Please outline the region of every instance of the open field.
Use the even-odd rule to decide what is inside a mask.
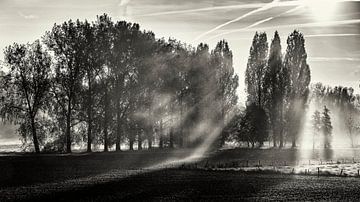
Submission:
[[[57,200],[62,201],[99,201],[122,200],[184,200],[188,199],[211,200],[326,200],[349,200],[356,201],[360,196],[360,179],[356,177],[344,177],[292,175],[270,172],[241,172],[229,170],[219,170],[215,165],[231,165],[235,162],[250,162],[248,167],[244,167],[238,163],[239,168],[252,168],[258,162],[270,162],[277,156],[279,161],[287,161],[291,165],[296,165],[296,161],[290,161],[296,150],[259,150],[237,149],[216,152],[205,158],[196,162],[199,167],[205,163],[214,165],[214,169],[210,170],[198,169],[181,169],[182,163],[177,164],[177,162],[190,154],[192,150],[155,150],[149,151],[119,152],[64,155],[46,154],[38,156],[30,155],[13,155],[0,157],[0,186],[0,201],[36,200],[41,201]],[[350,157],[346,165],[360,166],[357,164],[350,164]]]

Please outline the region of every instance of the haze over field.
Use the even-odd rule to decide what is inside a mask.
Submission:
[[[123,19],[132,22],[140,23],[142,29],[152,30],[159,37],[172,37],[195,46],[201,42],[207,42],[212,48],[221,39],[225,38],[229,43],[234,55],[234,68],[240,79],[238,91],[242,104],[246,98],[244,91],[244,74],[254,31],[267,31],[269,39],[274,31],[278,30],[282,40],[283,51],[285,50],[286,38],[289,33],[295,29],[299,29],[305,36],[309,63],[312,72],[311,76],[312,82],[320,82],[330,85],[340,85],[353,87],[356,93],[360,92],[359,86],[360,70],[359,62],[360,58],[360,2],[356,0],[336,0],[332,1],[322,0],[313,1],[309,0],[278,1],[280,0],[253,1],[247,0],[239,2],[228,0],[223,1],[207,0],[192,1],[188,0],[180,1],[170,0],[108,0],[99,2],[94,0],[87,1],[83,0],[74,2],[69,0],[61,1],[29,0],[1,0],[0,5],[1,10],[0,17],[0,50],[15,42],[22,43],[31,42],[40,37],[56,23],[59,24],[69,19],[87,19],[91,21],[95,20],[94,14],[108,13],[115,20]],[[13,131],[9,126],[0,131],[1,142],[10,142],[17,141],[18,137],[14,135],[8,135]],[[0,51],[0,59],[3,60],[3,51]],[[326,9],[322,6],[326,4]]]
[[[0,0],[0,201],[173,201],[193,200],[230,201],[235,200],[334,201],[357,201],[360,197],[360,96],[360,0],[103,0]]]

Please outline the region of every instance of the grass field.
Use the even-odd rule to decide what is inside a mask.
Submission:
[[[48,201],[52,200],[63,201],[100,201],[123,200],[171,200],[185,200],[189,199],[210,200],[327,200],[349,200],[356,201],[360,196],[360,179],[355,177],[341,177],[292,175],[270,172],[240,172],[228,170],[180,169],[184,162],[176,163],[190,154],[192,150],[154,150],[150,151],[121,152],[63,155],[50,154],[37,156],[33,155],[13,155],[0,157],[0,201],[12,201],[27,200]],[[291,161],[297,150],[258,150],[238,149],[217,152],[195,163],[199,166],[205,163],[214,165],[235,165],[234,162],[238,162],[238,167],[242,167],[241,162],[250,162],[249,164],[255,164],[259,162],[272,162],[276,159],[280,162],[285,161],[290,162],[287,164],[296,165],[297,161]],[[248,164],[249,169],[253,166]]]

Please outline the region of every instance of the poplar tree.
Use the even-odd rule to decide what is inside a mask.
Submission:
[[[289,75],[289,80],[287,96],[287,106],[287,121],[288,129],[287,131],[292,140],[292,147],[296,147],[296,141],[298,137],[301,126],[302,127],[307,98],[309,93],[309,86],[311,78],[310,75],[310,70],[309,66],[306,61],[307,55],[305,48],[305,40],[303,34],[296,30],[289,35],[287,42],[287,48],[286,53],[284,59],[284,67]]]
[[[331,139],[332,131],[333,127],[332,126],[330,114],[330,111],[325,105],[324,108],[322,115],[322,129],[324,136],[324,148],[331,148]]]
[[[268,47],[267,36],[265,32],[260,34],[256,32],[253,39],[252,45],[250,49],[250,57],[249,55],[245,76],[245,82],[247,90],[248,96],[248,100],[249,104],[252,103],[256,103],[259,107],[263,107],[264,101],[264,90],[263,90],[265,71],[266,73],[266,68],[268,52]]]

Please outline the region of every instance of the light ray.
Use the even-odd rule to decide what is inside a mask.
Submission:
[[[353,19],[351,20],[334,21],[322,22],[309,23],[297,24],[290,24],[284,25],[272,26],[256,28],[244,28],[231,30],[227,32],[216,35],[207,39],[208,40],[214,39],[214,38],[230,34],[234,33],[243,32],[247,32],[258,31],[258,29],[264,30],[273,29],[290,28],[295,27],[293,28],[314,27],[321,27],[334,26],[350,24],[356,24],[360,23],[360,19]]]

